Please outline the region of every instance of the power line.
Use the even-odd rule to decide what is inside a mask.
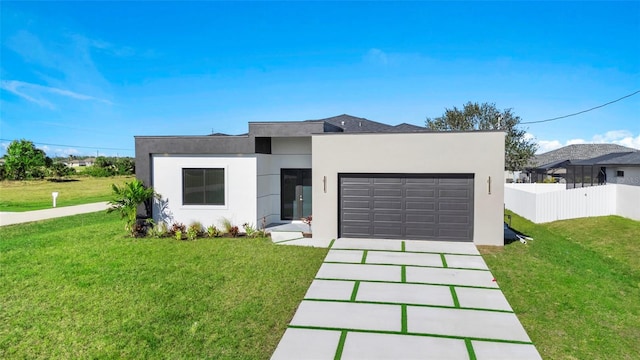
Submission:
[[[594,110],[614,103],[619,101],[637,94],[640,93],[640,90],[639,90],[629,94],[617,99],[601,105],[588,109],[574,113],[558,117],[543,120],[526,122],[522,122],[519,124],[530,124],[548,122],[574,116]]]
[[[100,150],[116,150],[129,151],[133,151],[133,149],[118,148],[100,147],[77,146],[76,145],[54,144],[48,143],[32,142],[37,145],[58,146],[89,149]],[[0,139],[0,141],[14,141],[11,139]]]

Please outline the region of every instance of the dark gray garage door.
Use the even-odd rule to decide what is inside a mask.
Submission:
[[[463,241],[473,241],[473,175],[393,174],[340,174],[339,224],[341,237],[407,239],[421,239]]]

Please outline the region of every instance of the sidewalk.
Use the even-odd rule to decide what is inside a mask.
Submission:
[[[107,210],[108,206],[107,202],[98,202],[100,203],[95,203],[46,209],[24,212],[0,212],[0,226],[4,226],[9,225],[29,222],[68,216]]]
[[[473,243],[427,241],[364,239],[338,239],[332,244],[329,252],[287,329],[271,359],[275,360],[302,359],[468,359],[487,360],[504,359],[537,360],[541,358]]]

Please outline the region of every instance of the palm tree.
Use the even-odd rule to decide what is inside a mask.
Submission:
[[[114,197],[108,204],[112,206],[106,211],[109,213],[117,210],[120,214],[122,219],[126,219],[125,229],[131,232],[131,236],[135,236],[137,232],[136,226],[137,216],[137,210],[140,205],[154,198],[159,199],[162,197],[154,191],[153,188],[147,187],[138,179],[135,179],[131,182],[126,182],[122,187],[112,184],[112,188]]]

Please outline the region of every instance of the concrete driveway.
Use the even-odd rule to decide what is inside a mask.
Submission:
[[[271,359],[528,359],[542,359],[505,298],[473,243],[430,241],[363,239],[339,239],[331,244],[331,248]]]

